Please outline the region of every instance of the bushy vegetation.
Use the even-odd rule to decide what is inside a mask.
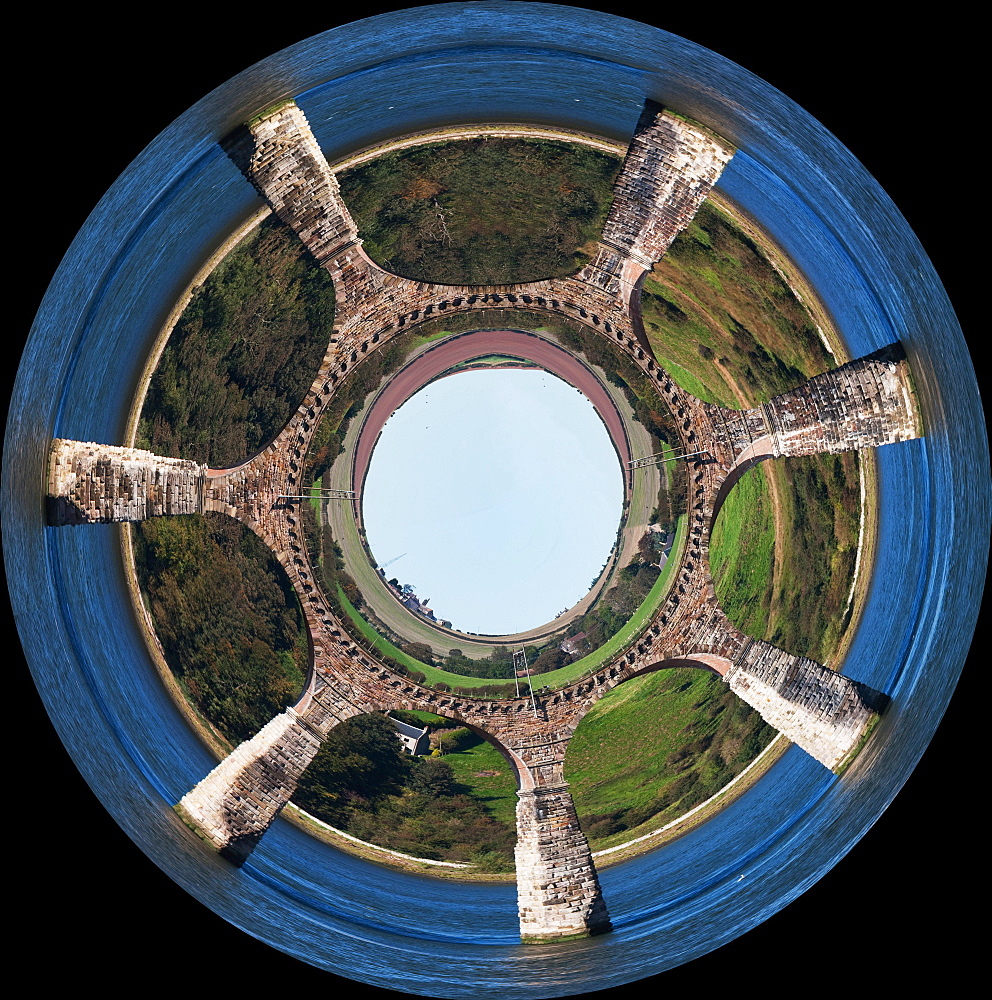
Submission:
[[[333,729],[300,782],[292,800],[308,812],[335,827],[376,845],[427,859],[469,862],[486,871],[512,871],[515,828],[504,820],[495,818],[487,808],[484,796],[469,795],[470,788],[460,782],[450,761],[459,756],[457,751],[442,757],[411,758],[403,752],[391,721],[377,714],[357,717]],[[463,741],[474,746],[476,737]]]
[[[437,143],[387,154],[338,176],[342,193],[357,224],[367,253],[385,268],[407,277],[449,284],[496,284],[534,280],[574,273],[589,259],[589,245],[597,240],[612,199],[612,186],[619,168],[618,158],[577,144],[516,138],[485,137]]]
[[[135,559],[141,588],[168,664],[189,702],[232,744],[238,744],[299,698],[308,668],[308,647],[304,619],[289,581],[273,555],[251,531],[232,519],[217,513],[147,520],[134,525]]]
[[[335,306],[333,285],[327,272],[318,267],[292,231],[271,217],[259,225],[218,265],[194,295],[173,330],[150,383],[140,420],[137,444],[160,454],[191,459],[218,468],[231,468],[255,454],[280,431],[310,388],[331,336]]]
[[[758,246],[712,202],[707,201],[644,282],[641,305],[644,328],[657,359],[681,386],[701,399],[733,408],[755,405],[801,384],[807,377],[827,370],[835,364],[823,344],[806,309]]]
[[[497,647],[489,657],[474,659],[465,656],[461,650],[452,648],[442,662],[442,668],[461,675],[494,679],[513,678],[513,653],[508,647]]]

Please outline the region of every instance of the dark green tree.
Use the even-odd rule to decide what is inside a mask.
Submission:
[[[347,809],[352,802],[365,802],[373,805],[387,796],[399,793],[407,780],[411,764],[403,750],[392,722],[383,715],[375,713],[350,719],[333,729],[303,776],[293,797],[295,803],[312,814],[335,826],[347,826]]]
[[[438,798],[454,795],[455,787],[453,769],[447,762],[439,758],[426,757],[416,763],[411,776],[408,787],[414,792],[418,792],[431,798]]]

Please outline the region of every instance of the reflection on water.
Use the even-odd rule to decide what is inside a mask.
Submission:
[[[242,108],[259,99],[248,92],[310,91],[300,102],[326,142],[340,123],[349,143],[390,123],[378,108],[419,116],[530,107],[533,117],[577,115],[573,88],[596,107],[587,121],[619,134],[629,129],[646,88],[683,97],[688,113],[733,127],[744,151],[721,185],[776,233],[818,285],[857,355],[898,336],[907,341],[928,423],[927,440],[882,450],[883,541],[869,618],[852,651],[847,671],[894,696],[894,706],[859,765],[838,782],[794,750],[755,791],[700,830],[660,852],[602,874],[616,933],[548,950],[517,946],[512,888],[442,884],[403,876],[334,853],[279,822],[240,873],[207,855],[168,809],[212,764],[186,730],[148,669],[120,589],[113,528],[57,532],[39,527],[39,458],[52,434],[117,441],[128,405],[124,391],[166,306],[222,232],[251,208],[254,197],[211,141],[221,115],[209,103],[184,121],[116,196],[114,221],[79,244],[26,363],[18,423],[7,441],[4,484],[4,543],[16,556],[18,605],[32,660],[59,731],[105,804],[157,862],[208,904],[286,950],[399,991],[463,996],[487,982],[510,998],[560,995],[627,982],[685,960],[767,916],[842,855],[914,764],[954,680],[940,665],[960,663],[968,637],[954,622],[981,586],[987,504],[987,461],[978,399],[968,391],[966,355],[927,269],[889,209],[832,145],[818,151],[815,172],[801,153],[817,130],[764,88],[740,101],[764,119],[780,116],[803,143],[793,151],[719,94],[754,83],[734,69],[702,89],[694,82],[708,56],[650,35],[651,60],[671,68],[667,80],[608,63],[612,54],[633,65],[644,59],[645,28],[614,43],[593,62],[542,60],[535,47],[510,59],[496,51],[464,83],[454,53],[365,74],[314,90],[319,65],[309,49],[258,74],[235,95]],[[51,943],[48,981],[57,981],[70,955],[105,974],[123,952],[140,954],[148,971],[178,979],[176,962],[206,950],[211,986],[249,975],[255,983],[282,969],[306,983],[306,968],[256,948],[150,868],[99,809],[79,798],[53,746],[38,748],[43,766],[19,786],[18,816],[38,895],[30,902],[39,939]],[[862,968],[894,958],[877,952],[876,929],[924,909],[930,945],[951,944],[947,901],[933,877],[962,878],[967,839],[950,838],[939,824],[956,822],[960,790],[948,765],[922,795],[898,800],[881,822],[883,848],[868,843],[783,913],[703,963],[711,971],[735,959],[768,987],[822,953],[824,976],[840,959],[825,942],[844,942],[844,959]],[[79,140],[88,104],[74,85],[48,91],[47,114],[65,124],[61,178],[95,152]],[[360,49],[341,44],[334,58],[384,58],[389,45],[435,46],[443,34],[435,27],[390,34]],[[573,16],[548,30],[554,46],[597,45],[596,17]],[[809,193],[825,182],[842,200],[823,204]],[[666,987],[690,981],[691,964],[665,976]],[[945,736],[941,764],[950,765],[958,742]],[[156,198],[153,209],[136,225],[133,206]],[[876,244],[883,237],[891,264],[879,269]],[[64,822],[66,801],[80,809],[83,821]],[[141,106],[140,90],[122,95],[126,107]],[[847,199],[862,213],[879,213],[863,228]],[[674,65],[689,54],[692,64],[683,78]]]

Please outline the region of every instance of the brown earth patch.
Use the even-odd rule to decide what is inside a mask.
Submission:
[[[400,194],[403,199],[407,201],[420,200],[433,197],[445,190],[441,185],[432,180],[423,177],[419,177],[410,182]]]

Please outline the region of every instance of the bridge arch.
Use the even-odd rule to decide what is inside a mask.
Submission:
[[[729,658],[715,653],[705,652],[694,652],[677,656],[673,656],[639,667],[623,678],[617,686],[636,677],[649,673],[667,669],[680,668],[700,669],[711,672],[722,678],[733,665],[733,661]]]
[[[707,530],[712,533],[720,511],[734,485],[749,471],[761,462],[775,457],[770,447],[771,443],[770,438],[764,438],[756,442],[742,453],[721,484],[714,499],[712,512],[709,518]]]

